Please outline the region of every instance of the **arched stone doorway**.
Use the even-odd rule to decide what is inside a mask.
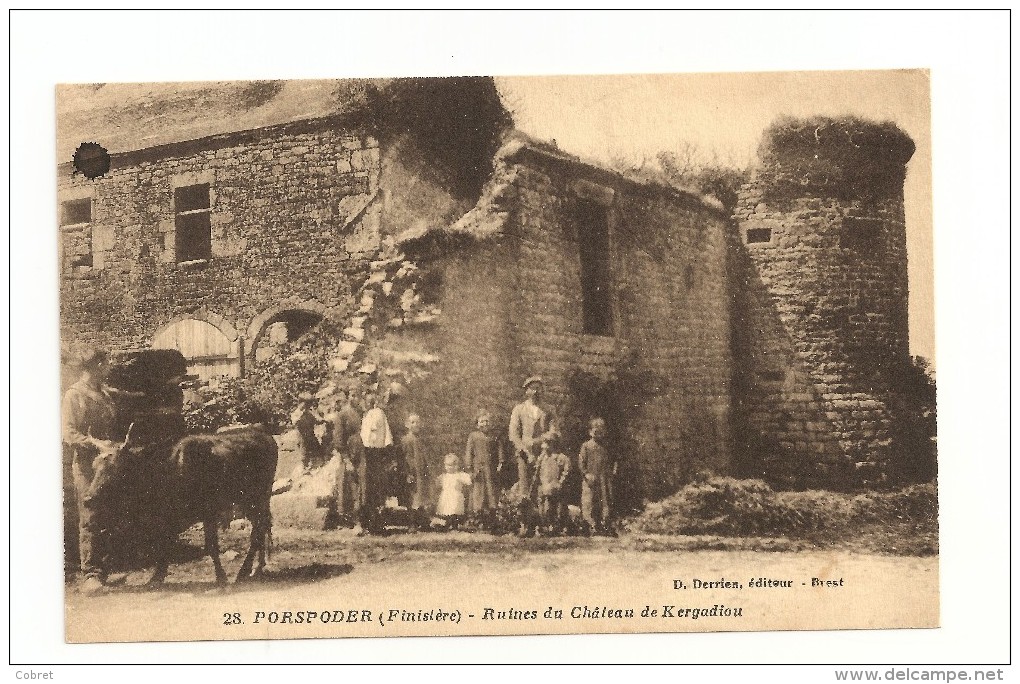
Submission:
[[[249,326],[245,343],[245,355],[248,359],[258,362],[272,357],[280,345],[295,340],[316,326],[325,318],[326,308],[315,301],[302,301],[294,303],[288,302],[271,307],[255,318]]]

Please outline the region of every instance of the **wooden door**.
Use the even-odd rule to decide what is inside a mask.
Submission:
[[[237,345],[210,323],[196,319],[185,319],[172,324],[161,331],[154,337],[152,347],[158,349],[175,349],[180,351],[188,361],[190,373],[198,375],[200,379],[213,385],[217,384],[220,376],[237,377],[241,373]]]

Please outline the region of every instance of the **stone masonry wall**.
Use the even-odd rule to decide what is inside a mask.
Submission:
[[[446,452],[462,454],[478,408],[490,410],[499,431],[505,433],[511,407],[522,398],[521,381],[536,373],[546,380],[545,402],[557,415],[572,451],[584,438],[585,422],[598,408],[580,404],[574,390],[579,377],[614,389],[611,433],[620,436],[621,476],[635,503],[674,492],[698,470],[735,471],[792,486],[848,487],[881,479],[888,460],[894,417],[889,407],[895,370],[908,361],[906,253],[902,194],[867,200],[813,196],[769,200],[758,180],[743,186],[732,224],[720,210],[691,194],[629,180],[539,146],[520,146],[497,154],[496,173],[478,206],[451,193],[418,140],[398,136],[382,151],[374,138],[345,132],[329,121],[316,119],[114,155],[110,172],[93,181],[59,168],[62,340],[118,348],[146,347],[160,327],[186,316],[210,322],[245,354],[275,317],[290,308],[314,312],[347,324],[343,349],[371,368],[429,368],[405,373],[408,395],[392,405],[390,420],[399,436],[407,413],[420,413],[435,472]],[[581,246],[589,240],[579,207],[601,206],[608,220],[609,329],[605,335],[585,333]],[[210,185],[211,258],[177,263],[175,189],[196,184]],[[397,321],[364,322],[375,298],[399,300],[407,291],[415,302]],[[404,257],[395,236],[407,231],[426,238]],[[474,229],[455,228],[471,215]]]
[[[323,313],[344,312],[350,307],[353,286],[379,244],[379,150],[374,139],[346,134],[328,127],[281,127],[233,137],[226,135],[157,151],[114,155],[111,172],[93,181],[73,174],[67,166],[59,168],[58,201],[92,198],[91,222],[61,227],[61,325],[65,341],[98,343],[115,348],[147,346],[156,330],[176,316],[197,314],[231,335],[243,336],[257,316],[273,306],[291,304]],[[199,183],[210,183],[212,255],[208,261],[176,263],[174,188]],[[91,250],[92,265],[74,265],[78,261]]]
[[[409,384],[408,399],[397,404],[391,419],[399,423],[410,410],[422,414],[431,462],[438,470],[443,453],[462,454],[478,408],[489,409],[501,435],[505,435],[511,408],[524,397],[520,384],[531,374],[545,379],[544,403],[556,414],[561,427],[579,434],[564,434],[564,445],[579,445],[594,407],[579,406],[570,393],[570,378],[582,371],[602,381],[640,379],[640,386],[622,386],[619,402],[631,404],[630,424],[613,426],[628,436],[619,480],[632,496],[653,498],[674,491],[698,469],[727,470],[730,464],[730,383],[732,367],[728,309],[726,222],[719,212],[693,197],[634,184],[613,174],[579,164],[547,160],[526,151],[498,166],[504,188],[499,209],[510,207],[503,229],[485,237],[460,237],[430,249],[416,248],[413,258],[422,270],[419,280],[442,312],[428,328],[403,329],[385,342],[388,347],[418,353],[435,349],[439,359],[426,376]],[[585,238],[575,216],[578,198],[598,199],[609,207],[613,336],[586,335],[583,330],[581,272],[579,240]]]
[[[572,409],[582,429],[591,409],[573,404],[567,393],[570,376],[580,370],[601,378],[634,379],[634,385],[623,384],[619,401],[628,405],[632,423],[621,427],[633,451],[620,466],[636,497],[657,497],[676,490],[696,469],[726,470],[730,463],[730,403],[731,357],[726,270],[726,220],[698,198],[656,187],[641,186],[604,171],[526,151],[516,159],[517,210],[507,232],[518,253],[516,278],[507,282],[516,295],[510,300],[512,348],[519,351],[517,383],[532,372],[546,378],[547,401],[560,413]],[[610,283],[613,318],[613,336],[584,334],[579,241],[586,239],[576,217],[580,198],[598,201],[608,207],[610,242]],[[566,435],[568,443],[584,439],[583,435]]]
[[[903,207],[899,198],[868,201],[811,197],[798,198],[780,205],[767,203],[758,184],[744,185],[735,218],[737,222],[732,265],[735,282],[735,344],[737,367],[736,389],[745,452],[752,456],[741,464],[746,474],[770,477],[791,486],[847,487],[880,480],[887,463],[893,417],[886,404],[890,371],[908,360],[906,255]]]
[[[469,243],[450,253],[433,252],[415,255],[420,268],[419,282],[425,284],[424,298],[438,303],[441,313],[428,324],[402,327],[382,340],[382,344],[397,355],[404,353],[434,355],[438,360],[428,367],[428,372],[408,382],[408,394],[386,409],[395,433],[403,434],[405,417],[413,411],[422,417],[422,437],[432,474],[441,474],[443,455],[453,452],[463,458],[468,434],[474,429],[477,410],[483,408],[491,412],[493,429],[502,434],[506,432],[511,408],[519,398],[520,371],[519,354],[513,347],[511,311],[516,292],[509,284],[515,279],[513,246],[498,237],[481,243]]]

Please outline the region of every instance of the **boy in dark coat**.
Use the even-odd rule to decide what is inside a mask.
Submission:
[[[418,414],[412,413],[407,418],[405,425],[407,429],[407,433],[401,440],[402,453],[405,461],[405,470],[407,477],[408,490],[407,495],[407,505],[410,511],[412,528],[422,528],[427,522],[427,514],[426,510],[428,495],[428,469],[427,458],[419,434],[421,427],[421,420]]]
[[[329,434],[333,457],[339,457],[341,461],[337,470],[337,478],[335,484],[335,493],[337,501],[337,510],[342,520],[357,516],[359,507],[358,500],[358,476],[357,471],[363,446],[360,439],[361,414],[354,405],[353,391],[344,391],[341,395],[341,401],[329,415],[325,416],[331,429]],[[326,446],[327,442],[325,438],[322,443]]]
[[[303,392],[298,397],[298,405],[291,415],[291,420],[299,438],[299,447],[303,466],[306,471],[323,465],[322,446],[315,433],[315,426],[325,420],[312,406],[314,398],[309,392]]]
[[[496,470],[503,465],[504,457],[501,441],[490,434],[491,416],[486,410],[480,410],[477,419],[477,429],[470,433],[467,441],[465,459],[467,470],[472,476],[471,511],[475,523],[484,528],[491,526],[494,511],[498,502],[498,489],[496,485]]]
[[[582,445],[578,459],[578,468],[582,476],[581,493],[581,506],[582,516],[589,527],[590,532],[600,531],[606,533],[610,531],[609,524],[611,509],[612,478],[616,471],[616,464],[605,447],[606,431],[605,419],[595,418],[590,421],[590,439]]]

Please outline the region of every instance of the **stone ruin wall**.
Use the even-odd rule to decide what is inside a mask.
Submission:
[[[400,429],[407,412],[422,413],[436,468],[444,452],[462,453],[478,407],[487,407],[503,430],[524,378],[537,372],[547,379],[547,402],[561,410],[568,405],[567,378],[580,369],[604,380],[625,369],[654,379],[629,426],[635,453],[624,474],[649,499],[674,491],[702,468],[760,476],[792,486],[850,486],[879,479],[889,450],[888,369],[907,359],[906,264],[902,197],[873,201],[804,197],[772,204],[755,181],[743,187],[733,226],[715,209],[689,194],[627,182],[615,174],[526,149],[507,160],[506,222],[499,234],[415,259],[423,295],[434,297],[438,315],[419,326],[369,331],[385,354],[437,357],[428,370],[408,379],[409,393],[390,419]],[[92,222],[61,228],[61,321],[63,338],[120,348],[148,346],[153,332],[176,316],[196,314],[235,334],[242,348],[246,331],[273,306],[312,307],[343,321],[357,320],[359,299],[378,263],[384,235],[407,229],[448,225],[469,208],[434,182],[409,195],[403,181],[419,177],[423,157],[399,142],[388,152],[370,137],[284,126],[180,145],[178,154],[161,150],[115,155],[111,173],[92,182],[61,168],[59,200],[92,197]],[[609,208],[614,337],[585,334],[582,330],[579,237],[575,209],[579,198],[600,200]],[[178,265],[174,253],[174,186],[206,182],[211,186],[212,261]],[[72,266],[91,240],[92,266]],[[427,197],[424,219],[411,210]]]
[[[741,462],[746,474],[768,477],[791,486],[849,487],[881,481],[888,463],[893,417],[887,404],[889,370],[908,360],[906,243],[902,197],[869,200],[804,197],[781,204],[767,202],[760,186],[754,182],[743,186],[735,217],[738,233],[734,240],[736,385],[741,420],[746,427],[744,451],[757,460]]]
[[[405,326],[389,332],[380,342],[391,359],[432,357],[435,362],[417,366],[422,372],[404,376],[408,392],[386,410],[395,434],[403,432],[407,415],[413,412],[422,417],[422,437],[432,473],[441,473],[444,454],[455,453],[463,459],[468,434],[475,429],[476,412],[483,407],[491,413],[493,429],[506,435],[510,410],[520,396],[518,385],[522,379],[518,353],[513,349],[510,311],[516,292],[508,285],[514,278],[512,249],[498,237],[488,243],[463,245],[453,254],[425,251],[409,251],[421,269],[418,282],[426,301],[435,303],[440,313],[435,319],[423,325]]]
[[[694,197],[628,182],[611,173],[524,150],[497,166],[497,184],[503,185],[499,206],[490,207],[492,216],[506,212],[499,230],[488,235],[443,237],[405,249],[420,267],[423,295],[434,298],[441,313],[429,326],[399,330],[385,341],[390,348],[420,353],[433,349],[439,358],[428,374],[413,382],[394,419],[413,411],[424,417],[431,461],[437,469],[445,452],[462,454],[478,408],[489,409],[502,435],[506,432],[510,410],[524,396],[520,383],[534,373],[545,378],[544,402],[557,413],[571,443],[583,440],[584,415],[564,415],[584,409],[572,404],[568,386],[571,375],[582,370],[603,381],[623,372],[651,379],[648,394],[634,395],[634,423],[622,427],[634,439],[622,479],[639,496],[654,498],[676,490],[698,469],[728,470],[731,458],[730,411],[732,365],[728,309],[726,221],[720,212]],[[614,336],[587,335],[583,328],[579,239],[583,233],[574,215],[579,198],[601,198],[609,207]]]
[[[565,416],[567,410],[585,414],[585,407],[572,406],[568,392],[570,375],[582,370],[599,379],[643,377],[648,385],[624,400],[634,402],[633,423],[621,427],[633,441],[630,462],[622,464],[625,478],[639,496],[656,497],[675,490],[698,468],[728,469],[730,462],[730,401],[731,355],[728,307],[726,221],[720,212],[695,197],[664,189],[631,183],[611,173],[526,150],[508,159],[513,179],[510,217],[500,238],[482,242],[464,256],[446,258],[448,274],[472,271],[489,298],[454,311],[447,292],[439,325],[473,329],[481,344],[496,342],[506,355],[489,355],[479,363],[463,361],[493,348],[466,344],[450,355],[450,366],[475,368],[486,391],[467,381],[461,391],[498,410],[500,425],[505,425],[510,407],[522,398],[521,380],[535,373],[546,379],[545,401],[579,432],[590,414]],[[580,248],[583,232],[575,216],[579,198],[604,202],[609,211],[613,336],[587,335],[583,329]],[[584,439],[584,433],[565,436],[568,442]],[[462,425],[457,443],[466,435]]]

